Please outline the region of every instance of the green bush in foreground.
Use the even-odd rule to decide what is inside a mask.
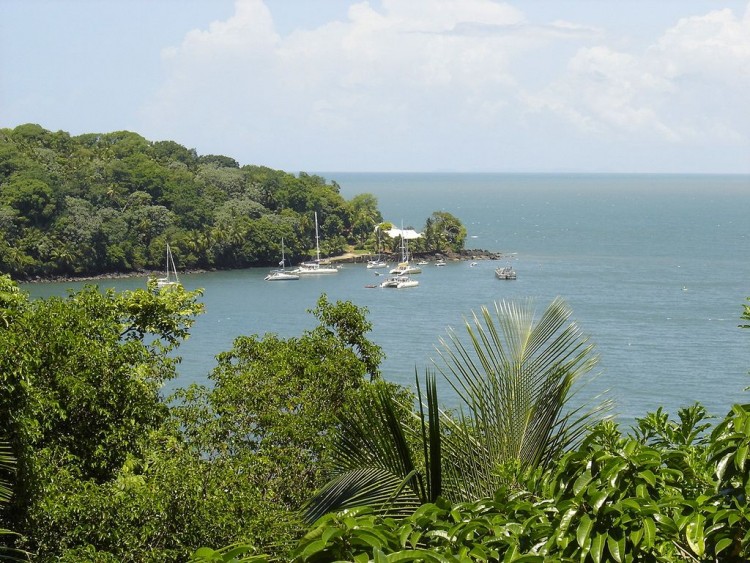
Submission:
[[[492,497],[468,503],[451,503],[443,499],[422,506],[405,519],[382,518],[369,508],[357,508],[327,515],[318,520],[294,552],[295,561],[620,561],[746,561],[750,555],[750,510],[747,502],[750,468],[747,457],[750,446],[750,405],[737,405],[708,435],[704,435],[706,412],[698,406],[680,410],[678,423],[658,412],[639,420],[633,436],[623,436],[612,422],[604,422],[594,427],[580,446],[565,455],[547,471],[528,476],[520,489],[501,489]]]

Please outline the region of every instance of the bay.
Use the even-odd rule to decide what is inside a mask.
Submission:
[[[416,370],[421,376],[438,356],[436,349],[451,327],[462,338],[464,324],[474,311],[499,301],[532,299],[539,312],[557,295],[573,308],[573,317],[590,337],[600,357],[597,380],[582,391],[582,397],[592,397],[606,389],[615,401],[617,414],[624,425],[663,404],[670,413],[699,400],[714,414],[723,415],[733,402],[746,401],[750,358],[750,330],[740,329],[742,307],[750,293],[750,176],[696,175],[457,174],[354,173],[330,172],[319,174],[338,183],[345,198],[367,192],[375,195],[386,220],[420,229],[433,211],[448,211],[460,219],[468,229],[467,247],[506,253],[519,275],[515,282],[494,279],[494,268],[507,260],[451,263],[444,267],[425,266],[417,288],[393,290],[367,288],[379,279],[362,265],[346,264],[337,275],[310,277],[291,282],[263,282],[267,269],[251,269],[180,276],[187,289],[204,288],[206,312],[194,325],[191,338],[181,346],[180,376],[171,387],[206,382],[217,353],[230,349],[236,335],[275,333],[283,337],[297,336],[316,324],[309,312],[323,292],[332,300],[349,300],[368,309],[373,328],[370,339],[382,346],[387,356],[381,368],[386,378],[413,387]],[[61,294],[84,283],[24,284],[32,296]],[[99,286],[123,289],[143,287],[143,278],[98,281]],[[455,406],[450,391],[444,384],[439,390],[446,406]]]

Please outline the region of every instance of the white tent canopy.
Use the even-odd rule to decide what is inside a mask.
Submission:
[[[423,234],[419,233],[412,229],[399,229],[394,227],[389,230],[382,231],[386,234],[392,238],[400,238],[402,235],[405,240],[411,240],[419,238],[423,236]]]

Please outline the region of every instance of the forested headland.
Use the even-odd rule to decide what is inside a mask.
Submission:
[[[123,131],[72,136],[63,131],[51,132],[36,124],[27,124],[0,131],[0,271],[19,279],[95,276],[105,274],[163,270],[166,243],[170,246],[179,270],[228,269],[276,264],[281,254],[281,238],[291,262],[309,258],[315,246],[314,212],[318,213],[321,251],[324,256],[337,255],[350,248],[376,251],[375,226],[384,221],[373,194],[359,194],[345,201],[337,183],[314,174],[281,172],[261,165],[240,165],[234,158],[222,155],[201,155],[173,141],[149,141],[136,133]],[[461,250],[467,230],[449,213],[437,212],[424,225],[425,236],[411,250]]]

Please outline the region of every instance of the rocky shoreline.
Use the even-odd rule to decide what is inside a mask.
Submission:
[[[459,252],[418,252],[411,254],[412,261],[423,261],[434,262],[441,260],[446,262],[492,260],[499,260],[505,257],[502,253],[479,249],[465,249]],[[364,263],[376,257],[371,254],[358,254],[348,253],[337,257],[333,257],[327,260],[333,263]],[[383,260],[393,263],[399,262],[402,259],[398,253],[390,253],[382,256]]]

